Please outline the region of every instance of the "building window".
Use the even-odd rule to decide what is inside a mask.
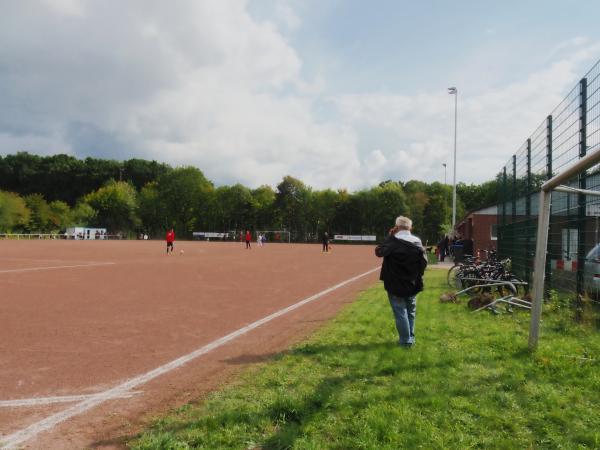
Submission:
[[[497,240],[497,224],[491,224],[491,230],[490,228],[491,236],[491,240]]]

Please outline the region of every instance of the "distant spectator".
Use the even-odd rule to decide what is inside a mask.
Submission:
[[[473,255],[474,247],[474,243],[472,239],[468,238],[462,240],[463,247],[463,251],[464,255]]]
[[[438,244],[438,251],[439,255],[438,256],[440,261],[444,263],[445,257],[446,255],[447,257],[449,244],[449,239],[447,235],[445,235],[440,241]]]
[[[322,237],[322,252],[326,252],[325,253],[329,252],[329,240],[330,240],[329,236],[327,232],[324,232],[323,236]]]

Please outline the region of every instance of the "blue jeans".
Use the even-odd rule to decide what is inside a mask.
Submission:
[[[404,297],[401,297],[388,293],[388,298],[394,314],[396,326],[399,336],[399,345],[409,346],[413,345],[415,342],[414,326],[416,309],[416,295]]]

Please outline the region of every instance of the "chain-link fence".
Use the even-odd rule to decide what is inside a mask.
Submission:
[[[560,173],[588,153],[600,150],[600,60],[579,82],[539,126],[511,158],[499,174],[498,241],[499,257],[512,257],[513,273],[529,282],[532,282],[539,204],[539,193],[541,185],[547,180]],[[593,302],[600,299],[600,197],[578,193],[553,192],[546,263],[546,293],[553,291],[577,299],[579,294],[587,293]],[[581,173],[566,184],[575,188],[600,191],[600,167],[596,166]]]

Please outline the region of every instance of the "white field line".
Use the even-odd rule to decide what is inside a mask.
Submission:
[[[51,397],[41,397],[24,399],[4,400],[0,400],[0,408],[7,407],[29,407],[59,403],[66,403],[86,400],[99,394],[83,394],[81,395],[55,396]],[[141,394],[141,391],[132,391],[130,392],[125,392],[120,396],[114,398],[129,398]]]
[[[92,408],[104,402],[119,396],[162,375],[172,371],[201,356],[258,327],[320,298],[340,288],[380,269],[380,266],[346,280],[263,318],[220,338],[190,353],[120,384],[68,408],[52,415],[27,427],[9,435],[0,438],[0,447],[5,448],[15,448],[40,433],[51,429],[58,424],[72,417],[79,415]]]
[[[77,264],[73,265],[51,266],[46,266],[29,268],[17,269],[0,270],[0,274],[5,273],[15,273],[32,271],[51,270],[61,269],[68,268],[93,267],[95,266],[114,265],[114,262],[105,262],[101,263],[97,263]]]
[[[70,259],[59,259],[37,258],[16,257],[10,256],[0,256],[0,261],[24,261],[47,262],[56,262],[61,263],[80,264],[84,264],[99,263],[103,261],[78,260]]]

